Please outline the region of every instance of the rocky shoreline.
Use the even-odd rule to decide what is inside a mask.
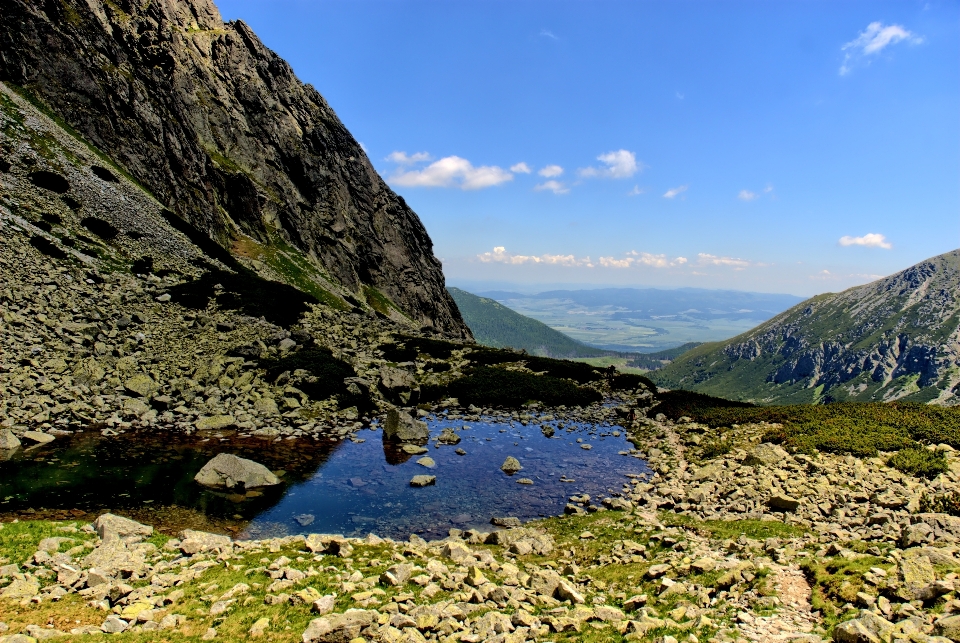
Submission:
[[[449,538],[429,543],[413,535],[408,541],[315,535],[245,542],[188,529],[172,540],[135,523],[107,516],[90,525],[51,522],[26,551],[27,564],[0,567],[6,627],[39,640],[59,632],[164,631],[166,636],[198,636],[233,640],[261,634],[275,641],[551,641],[568,640],[751,641],[909,641],[933,643],[960,640],[960,601],[956,600],[960,519],[918,511],[923,495],[957,488],[960,463],[946,446],[950,470],[933,480],[913,479],[884,465],[881,458],[791,455],[758,440],[766,426],[735,428],[729,453],[700,463],[687,459],[703,429],[693,423],[641,418],[633,429],[638,446],[657,473],[626,480],[619,494],[601,499],[571,497],[567,515],[492,532],[452,530]],[[57,610],[80,616],[81,624],[61,625]],[[4,523],[0,538],[21,524]]]

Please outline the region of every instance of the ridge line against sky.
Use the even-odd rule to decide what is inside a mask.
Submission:
[[[423,219],[450,280],[634,284],[720,288],[808,295],[864,283],[960,245],[960,40],[956,28],[960,6],[946,2],[805,2],[757,3],[531,2],[331,2],[230,0],[217,2],[226,19],[242,18],[307,81],[317,87],[365,149],[377,169]]]

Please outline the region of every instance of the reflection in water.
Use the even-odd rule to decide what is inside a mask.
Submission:
[[[333,452],[323,467],[307,481],[292,486],[279,503],[256,517],[245,533],[255,538],[296,533],[325,532],[355,536],[371,533],[400,539],[414,532],[429,537],[444,537],[450,528],[489,528],[492,516],[513,516],[525,520],[562,513],[569,495],[586,493],[597,499],[618,490],[627,475],[649,472],[642,462],[618,454],[631,448],[621,428],[567,422],[548,439],[536,425],[525,426],[507,422],[460,422],[437,420],[428,422],[433,439],[447,426],[456,430],[462,441],[456,446],[429,444],[427,454],[414,455],[404,452],[397,444],[373,439]],[[524,468],[511,478],[498,469],[508,455],[519,459]],[[410,488],[409,479],[418,474],[436,475],[436,485],[422,488]],[[426,455],[436,463],[428,469],[417,462]],[[518,484],[520,478],[532,480],[532,485]],[[457,455],[457,448],[466,451],[466,455]]]
[[[380,432],[360,431],[356,440],[268,440],[238,437],[228,432],[190,436],[154,431],[133,431],[109,438],[93,432],[60,438],[51,444],[16,452],[8,461],[0,461],[0,512],[39,508],[97,511],[105,509],[134,511],[155,507],[185,507],[212,517],[241,520],[242,536],[255,537],[314,532],[359,535],[372,533],[401,539],[414,532],[429,537],[443,537],[451,527],[488,529],[493,516],[515,516],[523,520],[561,513],[569,495],[586,493],[598,499],[620,488],[626,474],[648,472],[643,462],[617,454],[631,448],[619,427],[554,422],[555,436],[547,439],[538,426],[504,422],[455,422],[442,419],[429,422],[432,439],[449,426],[462,438],[458,445],[426,444],[427,454],[411,454],[396,443],[382,441]],[[254,460],[281,474],[283,485],[237,493],[208,490],[196,484],[192,478],[209,459],[223,451]],[[511,478],[498,469],[508,455],[519,459],[524,469]],[[436,486],[410,488],[409,479],[418,474],[436,475]],[[418,462],[426,455],[435,462],[429,469]],[[520,477],[531,480],[533,485],[517,484]]]
[[[13,511],[28,508],[57,508],[93,511],[111,508],[119,511],[140,509],[145,506],[175,506],[191,508],[214,517],[240,516],[249,518],[272,506],[282,497],[284,489],[311,476],[342,443],[331,441],[272,441],[239,437],[227,432],[219,432],[209,437],[157,431],[129,431],[113,437],[103,437],[97,432],[79,433],[42,446],[15,452],[9,460],[0,463],[0,511]],[[274,471],[283,471],[283,484],[238,494],[205,489],[194,482],[193,477],[208,460],[223,451],[258,461]]]

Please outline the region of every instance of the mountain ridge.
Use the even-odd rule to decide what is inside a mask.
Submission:
[[[719,396],[765,403],[794,403],[839,401],[898,400],[957,404],[960,371],[960,249],[926,260],[888,277],[840,292],[818,295],[778,315],[754,329],[725,342],[708,343],[684,355],[657,373],[658,384],[671,388],[683,388]]]
[[[455,337],[469,338],[469,332],[444,288],[442,268],[420,219],[375,171],[364,151],[318,92],[297,79],[288,63],[267,48],[243,21],[224,22],[210,0],[174,0],[146,3],[68,0],[42,3],[10,0],[0,18],[0,80],[20,86],[43,102],[53,113],[109,155],[168,208],[266,276],[291,282],[306,280],[414,326],[427,326]],[[269,260],[279,252],[289,255],[283,262],[304,265],[284,272]]]

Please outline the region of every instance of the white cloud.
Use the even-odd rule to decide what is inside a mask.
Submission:
[[[878,21],[869,24],[865,31],[861,32],[856,39],[845,44],[841,47],[841,51],[846,51],[844,60],[839,70],[840,75],[846,75],[861,60],[868,56],[878,54],[889,46],[904,41],[910,44],[919,44],[923,42],[923,38],[916,35],[899,25],[884,25]]]
[[[511,172],[516,173],[531,174],[531,169],[525,162],[521,162],[514,165],[509,168]]]
[[[363,142],[358,142],[359,145],[362,150],[367,154],[369,153],[368,150]]]
[[[597,159],[606,165],[606,167],[591,167],[579,169],[579,174],[584,177],[602,177],[618,179],[630,177],[643,169],[642,164],[637,162],[635,153],[623,149],[599,155]]]
[[[844,236],[839,239],[839,244],[844,247],[851,246],[858,246],[873,247],[885,249],[892,249],[892,244],[888,242],[883,234],[873,233],[869,233],[859,237]]]
[[[554,180],[549,180],[534,187],[534,190],[539,191],[543,191],[547,190],[551,191],[555,194],[564,194],[569,192],[569,188],[564,183]]]
[[[558,40],[558,37],[551,32],[550,30],[546,29],[542,29],[539,34],[540,36],[550,38],[554,40]]]
[[[644,266],[657,268],[674,267],[682,265],[687,263],[687,259],[683,257],[677,257],[673,259],[669,259],[665,254],[653,254],[645,252],[629,251],[624,258],[620,259],[612,257],[600,257],[599,262],[601,266],[612,268],[629,268],[633,266]]]
[[[681,186],[667,190],[663,195],[664,198],[672,199],[688,190],[688,185],[681,185]]]
[[[632,190],[627,193],[628,196],[637,196],[645,193],[647,189],[641,188],[637,185],[635,185]]]
[[[438,160],[421,170],[398,171],[390,177],[390,182],[400,186],[409,187],[455,187],[465,190],[481,189],[495,186],[513,180],[513,174],[497,166],[486,166],[474,167],[468,160],[455,156],[450,156]]]
[[[685,96],[683,93],[677,92],[676,93],[676,98],[680,100],[684,100]]]
[[[768,194],[773,192],[773,185],[768,185],[760,192],[754,192],[750,190],[746,189],[741,190],[738,194],[738,199],[746,201],[751,201],[761,197],[764,194]]]
[[[541,176],[548,178],[556,177],[562,175],[564,171],[562,167],[558,165],[547,165],[537,172]]]
[[[408,155],[403,151],[395,151],[386,157],[386,160],[402,165],[414,164],[431,160],[431,155],[426,152],[419,152],[409,155]]]
[[[755,266],[762,266],[765,264],[755,263],[744,259],[722,256],[718,256],[705,253],[698,253],[698,264],[704,266],[710,265],[731,267],[737,270],[742,270],[748,267]]]
[[[503,245],[494,248],[492,252],[487,252],[477,255],[477,259],[484,263],[503,263],[511,265],[536,264],[557,265],[569,267],[584,267],[593,268],[594,264],[589,257],[578,258],[574,255],[558,255],[544,254],[539,256],[527,255],[519,255],[508,253]]]

